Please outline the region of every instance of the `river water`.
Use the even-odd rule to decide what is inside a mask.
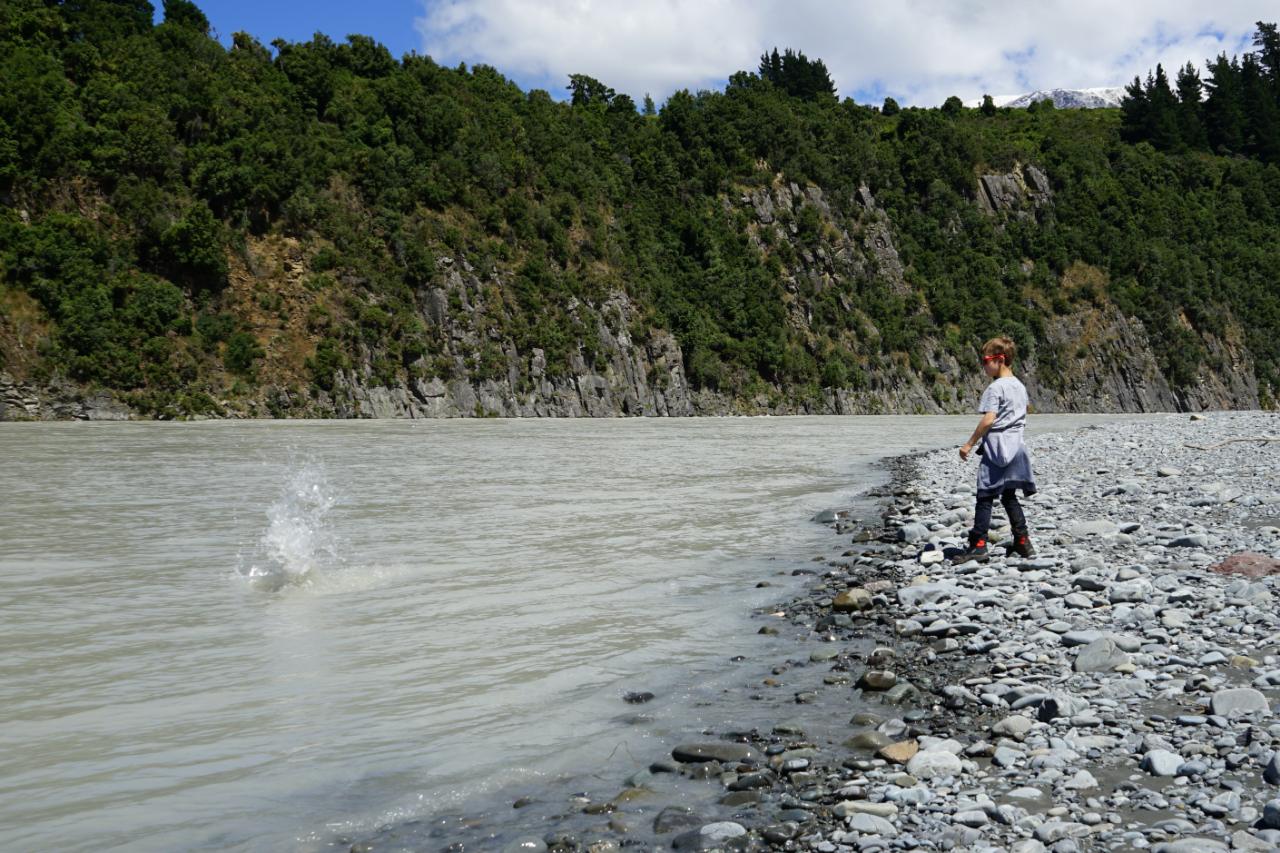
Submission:
[[[809,559],[831,532],[809,520],[819,509],[849,505],[884,476],[874,463],[885,456],[964,440],[976,419],[925,417],[532,421],[228,422],[185,424],[0,424],[0,848],[19,850],[323,850],[336,837],[435,812],[518,781],[529,785],[575,763],[606,764],[619,743],[621,694],[659,684],[690,690],[752,608],[778,600],[779,590],[755,590],[754,580]],[[1038,416],[1032,430],[1069,428],[1099,417]]]

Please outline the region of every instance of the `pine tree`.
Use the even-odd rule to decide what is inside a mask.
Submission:
[[[1131,142],[1148,141],[1156,148],[1170,151],[1182,147],[1228,153],[1248,154],[1270,162],[1280,162],[1280,31],[1274,23],[1258,22],[1254,40],[1255,52],[1228,59],[1225,53],[1206,63],[1207,77],[1202,81],[1190,62],[1177,72],[1176,97],[1160,64],[1144,83],[1137,77],[1127,88],[1122,104],[1121,137]]]
[[[1240,65],[1236,59],[1229,60],[1224,53],[1207,65],[1208,77],[1203,84],[1208,91],[1203,111],[1205,129],[1212,150],[1239,153],[1243,151],[1245,138],[1245,124]]]
[[[772,52],[761,56],[759,71],[761,77],[795,97],[810,100],[830,99],[836,96],[835,86],[825,65],[821,59],[809,60],[804,53],[787,48],[781,56],[775,47]]]
[[[1241,96],[1245,118],[1244,152],[1267,162],[1280,162],[1280,107],[1277,103],[1272,85],[1256,54],[1245,54],[1241,69]]]
[[[782,75],[782,63],[781,58],[776,47],[770,53],[762,54],[759,69],[759,73],[762,79],[768,80],[776,85],[781,85]]]
[[[1135,76],[1132,82],[1125,87],[1126,95],[1121,102],[1121,137],[1127,141],[1136,142],[1149,138],[1149,109],[1148,94],[1139,77]]]
[[[1173,150],[1179,147],[1182,141],[1179,131],[1177,101],[1170,88],[1168,79],[1161,64],[1157,64],[1154,76],[1149,75],[1146,83],[1145,92],[1148,104],[1147,127],[1147,137],[1153,146],[1161,150]]]
[[[656,115],[656,108],[653,100],[649,93],[646,93],[643,100],[643,115],[651,117]]]
[[[1280,33],[1275,23],[1266,23],[1259,21],[1253,42],[1254,46],[1258,48],[1257,57],[1276,95],[1280,98]]]
[[[1201,117],[1203,87],[1198,73],[1193,63],[1189,62],[1177,73],[1176,86],[1178,98],[1178,126],[1183,143],[1190,148],[1199,150],[1207,147],[1207,138]]]

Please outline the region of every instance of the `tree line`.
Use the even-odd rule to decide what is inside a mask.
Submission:
[[[968,364],[975,344],[998,328],[1047,366],[1078,355],[1049,347],[1045,333],[1054,316],[1109,305],[1144,320],[1166,376],[1185,386],[1217,358],[1204,339],[1240,326],[1263,387],[1275,387],[1280,353],[1280,169],[1261,152],[1246,158],[1134,143],[1128,111],[967,109],[955,98],[939,109],[872,107],[837,98],[826,66],[796,50],[772,51],[717,91],[676,91],[661,105],[634,99],[585,74],[570,77],[564,99],[519,87],[489,65],[447,67],[414,53],[398,58],[366,36],[264,44],[244,32],[219,45],[200,9],[187,0],[165,0],[160,24],[146,0],[11,0],[0,7],[0,303],[29,298],[43,314],[36,371],[120,390],[136,407],[159,414],[187,414],[277,383],[305,395],[333,389],[336,372],[359,363],[385,385],[459,375],[441,331],[423,319],[422,294],[446,286],[447,259],[464,259],[486,277],[487,299],[473,311],[486,341],[464,357],[470,378],[503,377],[505,349],[515,349],[526,375],[532,349],[545,351],[548,375],[565,375],[576,358],[599,367],[598,331],[574,309],[624,291],[636,307],[632,338],[665,328],[679,340],[692,384],[730,395],[816,397],[824,387],[863,388],[872,369],[931,373],[920,342],[932,339]],[[1021,217],[987,216],[976,203],[977,177],[1035,163],[1053,181],[1053,203]],[[269,275],[232,288],[233,267],[254,275],[252,245],[267,238],[294,241],[302,259],[300,296],[272,292]],[[865,185],[888,220],[904,267],[905,290],[893,287],[861,248],[870,214],[859,199]],[[793,211],[763,225],[743,197],[789,185],[822,187],[825,210],[802,191]],[[1196,112],[1208,135],[1211,95]]]
[[[1280,34],[1275,23],[1258,22],[1253,41],[1254,51],[1228,58],[1225,53],[1205,62],[1204,78],[1191,61],[1178,70],[1172,85],[1161,64],[1143,80],[1136,77],[1127,87],[1122,106],[1124,139],[1133,142],[1145,141],[1162,151],[1192,150],[1251,156],[1269,163],[1280,163]]]

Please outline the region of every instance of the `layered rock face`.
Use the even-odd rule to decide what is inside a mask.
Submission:
[[[654,331],[647,342],[633,342],[628,330],[635,309],[625,294],[615,294],[598,307],[578,306],[581,317],[595,324],[605,363],[603,368],[589,368],[580,352],[570,356],[570,375],[548,376],[545,351],[535,347],[525,360],[508,341],[502,346],[507,368],[505,378],[475,381],[467,378],[417,380],[409,384],[390,388],[370,384],[367,366],[339,373],[331,398],[319,401],[322,408],[328,404],[337,417],[561,417],[688,416],[698,414],[685,376],[680,346],[668,332]],[[484,284],[469,267],[448,276],[446,288],[436,288],[426,294],[424,314],[450,343],[448,352],[455,360],[455,373],[466,374],[463,354],[478,345],[468,312],[450,313],[447,288],[478,289]]]
[[[1052,189],[1048,178],[1044,172],[1034,166],[1021,166],[1010,173],[983,175],[979,178],[978,204],[989,214],[1011,214],[1018,218],[1032,218],[1035,210],[1052,203]]]
[[[70,383],[60,382],[46,385],[19,382],[7,372],[0,371],[0,420],[128,420],[132,411],[108,392],[102,391],[87,393]]]
[[[337,372],[328,391],[300,391],[297,368],[288,384],[266,377],[247,399],[220,402],[222,414],[234,417],[266,416],[364,418],[674,416],[752,414],[964,413],[971,411],[986,380],[971,361],[958,362],[937,336],[914,340],[911,353],[864,357],[857,385],[800,396],[795,389],[772,387],[744,399],[690,386],[680,342],[668,332],[637,324],[643,312],[624,291],[615,290],[598,303],[574,302],[569,312],[578,329],[591,331],[593,356],[581,342],[553,367],[542,348],[519,349],[507,330],[511,316],[495,301],[504,284],[498,271],[480,272],[464,257],[438,259],[436,280],[418,293],[418,315],[439,347],[433,367],[421,362],[390,386],[376,374],[374,353],[348,352],[350,366]],[[1016,365],[1038,411],[1136,412],[1260,407],[1260,389],[1237,322],[1228,319],[1222,339],[1195,331],[1211,358],[1188,387],[1174,388],[1160,368],[1143,324],[1104,301],[1046,318],[1043,340]],[[879,287],[898,298],[913,294],[912,278],[895,245],[895,225],[866,185],[839,199],[815,185],[801,187],[778,176],[771,183],[722,200],[726,213],[746,222],[746,237],[764,253],[789,243],[780,272],[788,326],[802,338],[819,335],[812,316],[817,299],[834,297],[840,309],[856,321],[859,339],[881,336],[872,319],[858,309],[862,288]],[[107,392],[88,393],[62,381],[49,386],[20,383],[0,372],[0,420],[128,418],[130,410]],[[997,221],[1044,221],[1054,206],[1051,178],[1035,165],[1017,164],[1009,173],[977,176],[973,202]],[[278,266],[297,279],[304,260],[295,244]],[[271,290],[270,272],[250,284]],[[807,239],[798,226],[802,214],[811,222]]]

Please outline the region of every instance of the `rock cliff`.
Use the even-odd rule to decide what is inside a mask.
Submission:
[[[649,327],[631,297],[619,287],[597,302],[575,301],[570,308],[575,328],[592,339],[590,350],[579,339],[564,368],[550,369],[542,348],[518,349],[495,297],[504,283],[499,270],[478,271],[465,256],[437,258],[437,276],[417,293],[417,313],[437,347],[394,382],[379,377],[374,352],[354,351],[326,390],[302,390],[303,351],[310,347],[302,319],[313,298],[302,284],[303,252],[296,240],[284,247],[264,242],[255,249],[268,260],[246,265],[233,276],[249,299],[265,291],[286,295],[288,321],[257,326],[267,366],[253,395],[218,402],[217,415],[236,417],[319,417],[364,418],[674,416],[748,414],[962,413],[971,411],[984,379],[968,359],[962,362],[943,345],[941,329],[914,342],[914,352],[864,357],[857,383],[804,394],[769,386],[746,398],[691,387],[680,342],[667,331]],[[1043,338],[1017,367],[1038,410],[1115,412],[1260,407],[1252,362],[1233,320],[1222,338],[1196,333],[1211,358],[1190,387],[1174,388],[1160,368],[1143,325],[1104,301],[1047,318]],[[881,333],[859,309],[858,293],[877,286],[912,305],[911,273],[896,245],[894,224],[866,185],[847,198],[833,198],[819,186],[802,186],[778,176],[770,183],[722,200],[727,216],[745,217],[747,238],[762,252],[788,247],[780,269],[788,322],[795,334],[808,335],[818,298],[834,298],[864,339]],[[130,408],[109,393],[88,391],[61,380],[41,384],[0,373],[0,419],[117,419],[130,417]],[[994,217],[1037,220],[1054,205],[1051,180],[1039,167],[1020,163],[1010,173],[976,175],[972,202]]]

